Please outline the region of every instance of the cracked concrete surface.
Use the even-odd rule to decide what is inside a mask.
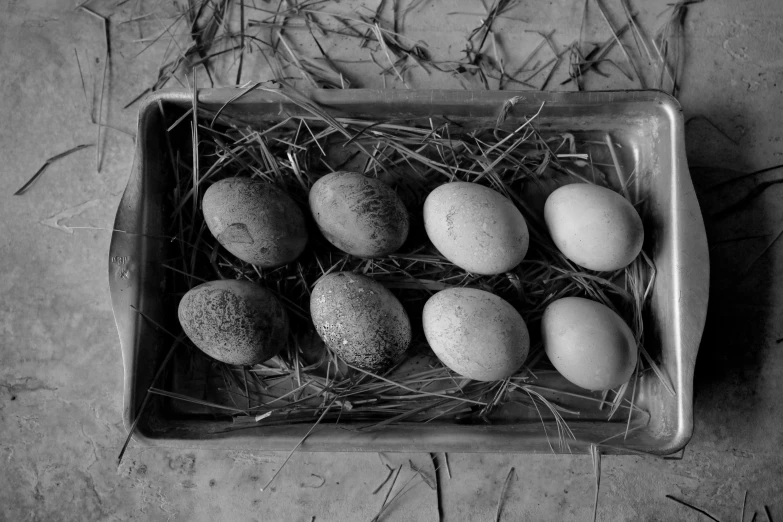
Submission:
[[[96,138],[88,109],[100,76],[103,47],[100,23],[73,10],[73,0],[0,0],[0,106],[2,143],[0,229],[0,520],[312,520],[366,521],[376,514],[383,498],[370,494],[388,474],[377,454],[295,454],[268,491],[260,491],[285,458],[285,454],[142,447],[132,443],[120,468],[115,459],[126,434],[121,422],[122,364],[108,294],[106,271],[110,226],[132,162],[134,110],[121,108],[155,77],[162,49],[132,59],[140,49],[132,40],[159,32],[155,21],[114,26],[114,61],[106,98],[108,121],[121,131],[107,129],[102,173],[96,172],[94,148],[79,152],[54,164],[24,197],[11,196],[48,157]],[[727,135],[698,118],[687,124],[687,156],[707,221],[713,272],[709,318],[696,369],[695,435],[681,460],[659,460],[637,456],[604,457],[599,520],[699,520],[697,515],[664,498],[669,493],[703,506],[724,519],[737,516],[745,489],[749,493],[749,514],[767,504],[775,517],[783,518],[783,454],[783,354],[781,350],[783,299],[781,242],[771,244],[783,221],[783,185],[772,186],[749,206],[721,219],[710,218],[752,187],[753,180],[713,190],[715,184],[746,172],[782,163],[783,139],[780,122],[783,106],[783,5],[777,0],[709,0],[692,8],[687,20],[687,64],[680,98],[687,116],[704,115]],[[515,466],[502,520],[587,520],[592,516],[593,472],[589,456],[450,454],[451,480],[442,475],[445,520],[490,519],[509,467]],[[405,33],[432,42],[445,54],[458,57],[465,31],[477,23],[479,9],[469,0],[460,0],[450,9],[478,14],[442,17],[444,7],[429,6],[406,21]],[[544,3],[528,0],[517,10],[526,29],[558,28],[555,39],[564,46],[578,35],[582,2],[567,0]],[[384,520],[436,520],[436,494],[422,482],[394,503]],[[510,30],[501,33],[502,46],[519,63],[537,43],[535,35]],[[357,64],[352,72],[366,86],[382,86],[376,67]],[[653,25],[666,0],[635,4],[642,20]],[[421,75],[410,80],[413,86],[461,88],[457,82]],[[591,88],[626,88],[632,85],[613,77],[589,79]],[[393,461],[427,466],[428,455],[389,455]],[[170,15],[172,6],[144,1],[140,11]],[[118,2],[92,1],[92,8],[108,14]],[[248,63],[247,78],[264,79],[264,68]],[[73,56],[77,49],[87,82],[85,94]],[[117,22],[129,18],[132,1],[117,9]],[[605,40],[606,30],[596,23],[588,39]],[[769,172],[757,180],[774,180],[781,172]],[[500,27],[519,27],[520,22],[505,20]],[[406,467],[398,487],[412,476]],[[333,50],[349,53],[344,43]]]

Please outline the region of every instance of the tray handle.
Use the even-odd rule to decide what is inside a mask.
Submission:
[[[674,177],[671,190],[671,201],[676,202],[670,210],[671,223],[672,273],[672,287],[667,289],[670,293],[665,306],[670,307],[669,314],[677,314],[670,323],[673,327],[674,357],[665,362],[666,373],[673,378],[677,394],[676,401],[677,407],[676,432],[672,435],[665,453],[672,453],[680,450],[687,444],[693,434],[693,383],[696,361],[706,320],[710,278],[709,252],[704,222],[687,162],[684,139],[684,124],[681,106],[675,99],[668,96],[662,103],[672,124],[673,171]]]

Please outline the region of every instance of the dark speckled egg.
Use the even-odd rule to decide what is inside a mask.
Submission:
[[[327,275],[320,279],[313,289],[310,302],[311,314],[316,331],[330,349],[348,363],[370,371],[377,372],[389,367],[403,357],[411,341],[411,328],[408,316],[399,300],[386,288],[369,277],[349,272],[340,272]]]
[[[303,212],[285,192],[261,180],[248,178],[227,178],[210,186],[204,194],[202,208],[207,226],[218,242],[239,259],[265,268],[283,265],[295,260],[303,251],[308,240]]]
[[[314,219],[325,238],[338,248],[352,255],[365,258],[378,257],[392,253],[399,249],[406,240],[409,229],[409,216],[403,203],[394,191],[382,181],[353,172],[335,172],[319,179],[312,187],[309,196],[309,203]]]
[[[288,333],[288,320],[286,312],[280,300],[270,291],[250,282],[231,280],[206,282],[193,288],[184,295],[178,307],[178,317],[185,333],[197,347],[210,356],[225,363],[237,365],[253,365],[264,361],[278,354],[285,346]]]

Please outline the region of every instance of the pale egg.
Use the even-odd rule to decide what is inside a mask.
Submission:
[[[523,319],[513,306],[500,297],[489,292],[472,288],[450,288],[439,292],[427,300],[423,312],[423,326],[426,338],[434,353],[444,365],[461,375],[475,380],[490,381],[506,378],[517,372],[527,358],[530,342],[527,327]]]
[[[632,331],[619,315],[608,307],[595,301],[578,297],[568,297],[559,299],[548,305],[544,312],[541,324],[544,347],[547,355],[557,371],[573,384],[589,390],[606,390],[616,388],[629,380],[636,366],[637,360],[637,346]]]
[[[442,185],[429,194],[424,205],[424,222],[427,235],[441,254],[454,264],[467,271],[484,275],[497,274],[511,270],[519,264],[527,253],[529,242],[529,232],[524,217],[512,202],[491,188],[468,182],[455,182]]]
[[[544,214],[547,227],[555,245],[569,259],[578,265],[595,271],[609,271],[623,268],[632,262],[640,252],[644,241],[644,230],[640,216],[631,203],[621,195],[609,189],[591,184],[580,183],[563,186],[557,189],[546,200]]]

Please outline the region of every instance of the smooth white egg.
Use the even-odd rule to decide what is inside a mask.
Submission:
[[[547,355],[554,366],[566,379],[580,387],[590,390],[607,390],[617,387],[629,380],[636,366],[637,360],[637,349],[633,333],[630,328],[619,315],[605,305],[591,300],[578,297],[566,297],[553,302],[545,309],[541,324],[544,347]]]
[[[641,251],[644,238],[644,230],[640,216],[631,203],[621,195],[609,189],[592,184],[578,183],[560,187],[547,198],[544,209],[545,222],[555,245],[570,260],[582,267],[598,271],[608,271],[620,269],[631,263]]]

